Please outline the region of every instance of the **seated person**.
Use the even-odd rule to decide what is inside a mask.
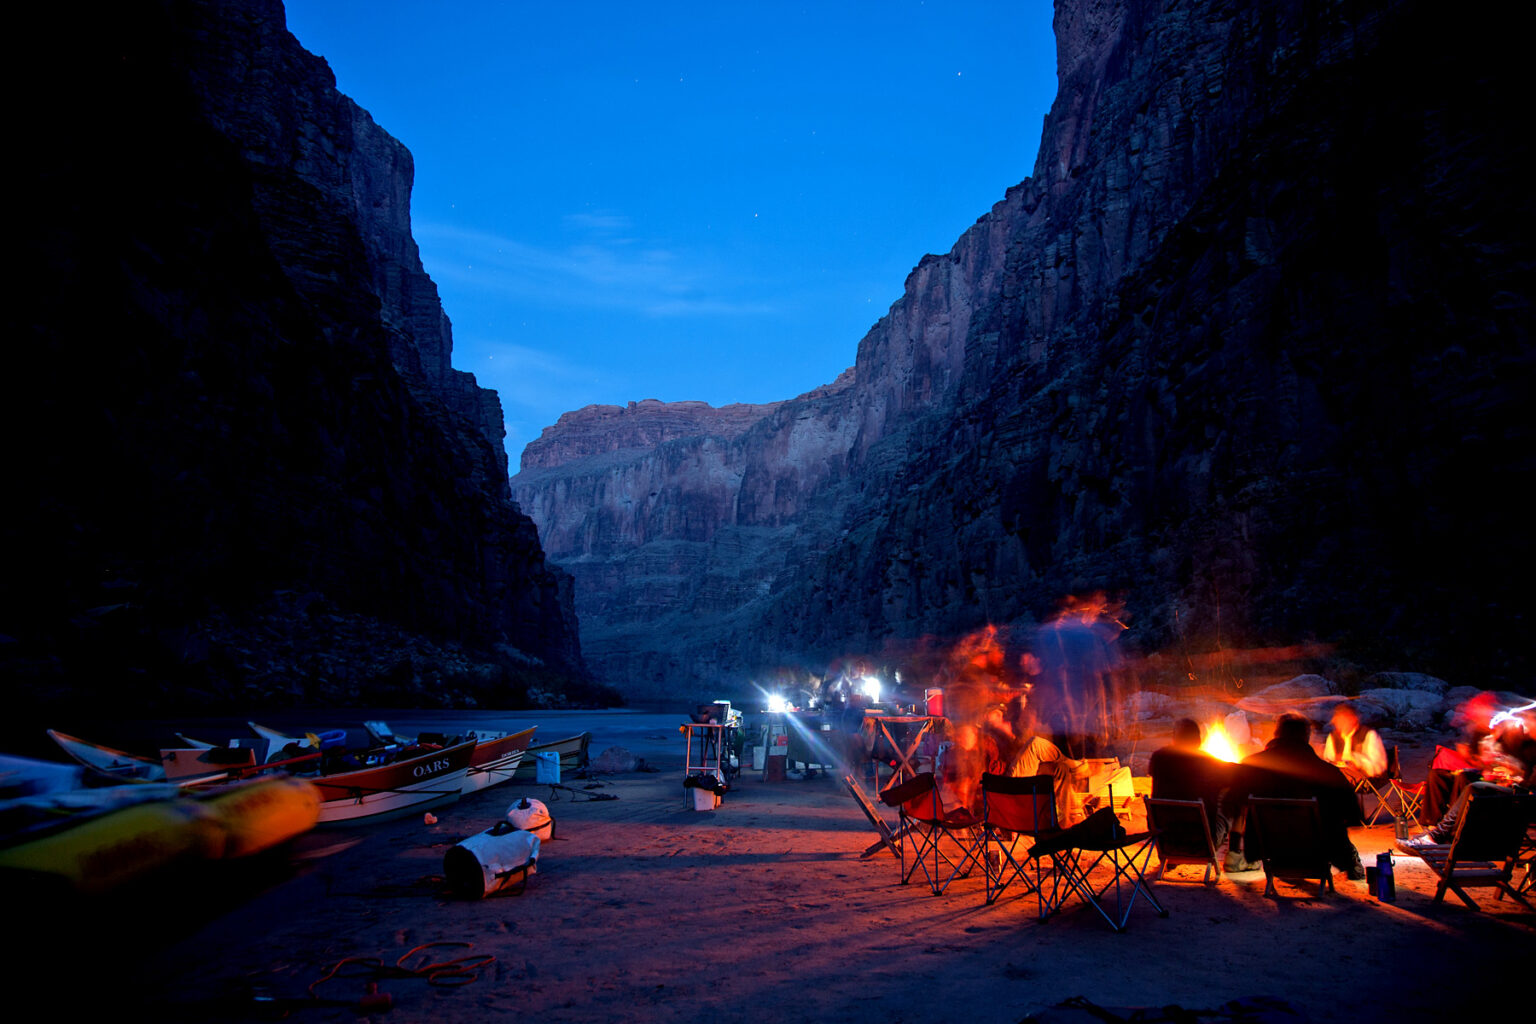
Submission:
[[[1220,796],[1231,784],[1235,766],[1200,750],[1202,738],[1199,725],[1193,719],[1181,718],[1174,725],[1172,743],[1157,750],[1150,756],[1149,769],[1152,785],[1151,795],[1155,798],[1187,800],[1200,800],[1204,803],[1213,841],[1218,853],[1227,839],[1231,821],[1220,806]]]
[[[1463,788],[1450,808],[1424,833],[1398,843],[1399,848],[1412,853],[1426,846],[1449,843],[1455,836],[1457,824],[1471,791],[1508,792],[1514,789],[1529,790],[1536,787],[1536,717],[1526,713],[1503,718],[1483,744],[1482,759],[1485,765],[1484,780],[1471,783]],[[1490,779],[1506,780],[1510,785],[1500,785]]]
[[[1348,703],[1335,706],[1332,716],[1332,730],[1325,741],[1323,759],[1340,768],[1353,784],[1365,779],[1378,779],[1385,775],[1387,768],[1387,756],[1380,737],[1375,730],[1362,727],[1357,712]]]
[[[1424,787],[1423,810],[1426,820],[1439,820],[1460,797],[1466,787],[1480,780],[1482,764],[1480,750],[1482,743],[1491,733],[1491,720],[1497,708],[1496,697],[1485,690],[1470,698],[1458,708],[1456,717],[1461,720],[1461,734],[1453,748],[1437,747]]]
[[[1310,745],[1311,723],[1306,717],[1288,712],[1277,721],[1275,736],[1264,749],[1244,760],[1237,770],[1223,806],[1230,817],[1243,810],[1249,796],[1288,798],[1316,798],[1330,862],[1356,881],[1365,877],[1363,865],[1348,835],[1348,827],[1362,822],[1352,784],[1338,768],[1323,760]],[[1251,829],[1245,833],[1244,854],[1249,861],[1258,861],[1263,854]]]
[[[1009,723],[1014,740],[1006,774],[1017,777],[1048,775],[1054,776],[1053,791],[1058,820],[1064,827],[1080,819],[1080,801],[1073,789],[1072,782],[1081,762],[1066,757],[1056,745],[1040,733],[1039,724],[1025,697],[1013,698],[1007,708]]]
[[[980,809],[980,781],[983,773],[1004,774],[1007,766],[995,732],[969,724],[961,724],[953,728],[953,742],[943,749],[937,774],[944,791],[945,806],[962,807],[975,811]]]

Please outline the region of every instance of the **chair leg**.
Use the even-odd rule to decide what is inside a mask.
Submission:
[[[1037,889],[1037,884],[1014,855],[1021,841],[1016,835],[1009,843],[996,836],[988,834],[983,840],[984,844],[981,861],[986,877],[985,903],[989,905],[995,903],[1005,889],[1017,881],[1026,896]]]
[[[1145,876],[1152,850],[1152,843],[1150,838],[1139,845],[1100,851],[1084,866],[1086,851],[1070,850],[1060,855],[1061,872],[1069,888],[1075,891],[1117,932],[1124,931],[1138,896],[1142,896],[1160,917],[1168,917],[1168,912],[1155,897]],[[1105,860],[1112,867],[1114,876],[1103,887],[1095,889],[1090,875]],[[1115,891],[1114,915],[1105,907],[1104,900],[1112,886]],[[1128,896],[1124,890],[1127,884],[1130,888]]]
[[[1513,900],[1517,901],[1529,911],[1536,912],[1536,907],[1527,899],[1522,891],[1506,882],[1501,882],[1498,887],[1497,898],[1502,901],[1503,896],[1507,892]]]

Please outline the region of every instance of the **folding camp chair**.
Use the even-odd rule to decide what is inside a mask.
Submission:
[[[1202,864],[1205,868],[1203,883],[1209,885],[1220,881],[1222,866],[1212,835],[1205,805],[1200,799],[1182,800],[1147,797],[1146,801],[1149,827],[1155,832],[1155,844],[1159,860],[1158,881],[1163,880],[1167,867],[1183,864]]]
[[[1399,756],[1398,747],[1394,744],[1389,750],[1386,778],[1390,787],[1390,795],[1396,804],[1394,820],[1400,824],[1405,818],[1411,820],[1416,828],[1421,824],[1420,816],[1425,792],[1425,781],[1409,784],[1404,781]],[[1404,835],[1403,830],[1399,830],[1399,835]]]
[[[1528,826],[1516,857],[1515,869],[1522,872],[1521,882],[1515,887],[1522,894],[1536,888],[1536,820],[1533,820]]]
[[[1320,894],[1333,891],[1332,870],[1316,796],[1303,799],[1248,797],[1247,828],[1254,832],[1266,878],[1264,895],[1279,898],[1274,880],[1281,878],[1292,880],[1318,880]]]
[[[1031,858],[1051,856],[1062,884],[1081,895],[1116,932],[1123,931],[1138,895],[1144,897],[1161,918],[1169,915],[1156,899],[1145,876],[1145,870],[1154,848],[1155,833],[1128,834],[1110,808],[1100,808],[1080,823],[1051,836],[1043,836],[1030,851]],[[1112,877],[1102,885],[1096,885],[1090,876],[1103,863],[1112,870]],[[1115,892],[1113,917],[1106,907],[1109,889]]]
[[[861,853],[860,859],[866,859],[887,848],[894,858],[900,859],[902,842],[905,835],[906,823],[901,823],[897,829],[892,829],[870,801],[857,781],[852,774],[845,774],[843,781],[846,788],[860,807],[879,838]]]
[[[1392,784],[1386,773],[1374,778],[1362,776],[1354,781],[1354,789],[1360,805],[1361,821],[1365,826],[1376,826],[1384,815],[1395,819],[1389,800],[1392,792]],[[1376,804],[1369,815],[1365,814],[1365,802],[1367,796],[1374,798]]]
[[[1440,880],[1432,902],[1441,903],[1447,891],[1453,891],[1472,910],[1480,909],[1464,890],[1470,887],[1495,887],[1500,900],[1506,893],[1534,913],[1536,908],[1511,881],[1532,821],[1536,818],[1536,796],[1509,791],[1474,787],[1468,794],[1450,843],[1414,849]]]
[[[1010,777],[987,773],[982,775],[981,790],[983,795],[982,844],[986,874],[986,904],[993,904],[1009,885],[1017,881],[1023,894],[1036,893],[1038,897],[1038,919],[1044,921],[1059,903],[1060,889],[1054,866],[1048,871],[1042,867],[1041,859],[1028,857],[1020,847],[1020,841],[1027,837],[1035,839],[1060,833],[1053,791],[1054,776]],[[1045,883],[1048,876],[1051,884],[1048,896]]]
[[[979,860],[981,848],[981,820],[964,808],[946,809],[932,772],[927,772],[881,792],[880,797],[887,805],[897,807],[901,818],[902,884],[906,884],[915,870],[921,867],[934,895],[942,894],[956,877],[964,877]]]

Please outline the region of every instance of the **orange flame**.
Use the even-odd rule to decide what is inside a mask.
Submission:
[[[1227,735],[1221,723],[1215,722],[1208,728],[1206,737],[1201,746],[1201,750],[1221,760],[1234,763],[1241,760],[1239,753]]]

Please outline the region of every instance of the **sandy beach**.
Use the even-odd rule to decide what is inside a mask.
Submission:
[[[384,978],[394,1008],[367,1019],[455,1022],[510,1014],[543,1021],[954,1021],[1011,1024],[1079,995],[1108,1008],[1177,1006],[1209,1011],[1237,998],[1269,995],[1290,1002],[1304,1020],[1348,1022],[1465,1011],[1498,995],[1536,951],[1536,915],[1479,890],[1480,914],[1453,902],[1432,907],[1432,875],[1418,860],[1397,858],[1397,903],[1376,902],[1361,883],[1335,876],[1337,894],[1319,898],[1312,887],[1282,885],[1280,900],[1263,897],[1263,872],[1238,873],[1207,887],[1194,867],[1177,868],[1154,887],[1169,916],[1136,905],[1127,932],[1117,935],[1076,898],[1045,924],[1036,923],[1034,899],[1009,893],[993,906],[984,905],[979,871],[936,898],[922,884],[899,885],[897,863],[886,853],[860,858],[875,836],[840,782],[828,777],[771,783],[747,771],[715,812],[685,809],[681,741],[669,716],[633,716],[609,727],[661,771],[573,781],[571,790],[512,783],[442,808],[431,826],[417,816],[364,829],[311,834],[300,845],[314,858],[286,867],[260,891],[188,932],[147,921],[133,947],[113,959],[123,971],[121,995],[182,1019],[257,1019],[263,1009],[247,998],[252,990],[295,999],[343,957],[379,957],[389,964],[424,942],[470,943],[431,949],[409,963],[467,955],[495,957],[462,987],[436,987],[418,978]],[[548,801],[558,826],[525,893],[470,901],[450,897],[442,877],[445,850],[498,820],[523,793]],[[1392,842],[1390,826],[1353,832],[1366,863]],[[353,1001],[365,994],[363,977],[326,981],[319,995]],[[354,1020],[352,1008],[303,1005],[289,1012],[294,1019]]]

